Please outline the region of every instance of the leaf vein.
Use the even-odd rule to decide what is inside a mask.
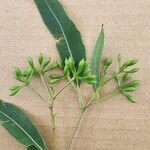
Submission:
[[[66,42],[67,47],[69,51],[71,57],[73,58],[73,56],[71,52],[71,48],[70,47],[66,36],[61,24],[57,17],[53,11],[50,7],[47,1],[48,0],[45,0],[45,2],[48,8],[51,12],[58,23],[58,25],[59,25],[62,32],[65,40]]]

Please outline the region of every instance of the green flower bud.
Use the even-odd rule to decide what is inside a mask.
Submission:
[[[74,61],[71,56],[68,60],[68,67],[69,65],[70,69],[72,69],[76,66],[75,65]]]
[[[77,75],[79,75],[81,73],[83,76],[87,76],[88,74],[86,74],[88,72],[89,68],[88,68],[89,63],[87,61],[85,61],[85,59],[83,59],[79,62],[79,65],[78,65]],[[86,74],[86,75],[85,74]]]
[[[52,74],[51,76],[50,74],[50,78],[55,79],[64,78],[64,76],[56,74]]]
[[[34,69],[35,68],[34,65],[33,59],[30,57],[29,56],[28,61],[29,65]]]
[[[16,67],[15,68],[15,72],[14,70],[15,75],[19,77],[20,76],[22,76],[22,73],[20,69]]]
[[[97,83],[96,78],[96,76],[94,75],[89,75],[91,76],[83,77],[79,77],[79,80],[81,80],[90,84],[96,84]]]
[[[10,88],[11,91],[10,96],[13,96],[17,94],[21,88],[21,86],[14,86]]]
[[[110,58],[106,58],[104,61],[104,66],[106,66],[106,68],[112,64],[112,59]]]
[[[81,77],[81,79],[92,80],[96,80],[96,76],[94,75],[88,75],[90,76]]]
[[[68,61],[70,57],[65,59],[65,64],[68,65]]]
[[[132,92],[136,90],[138,88],[133,87],[127,87],[129,88],[124,88],[123,87],[122,92]]]
[[[15,85],[11,87],[8,89],[12,91],[18,89],[22,86],[19,85]]]
[[[55,78],[57,79],[52,79],[48,82],[51,84],[57,83],[59,81],[63,79],[60,78]]]
[[[34,70],[31,68],[27,68],[25,71],[26,76],[29,77],[34,73]]]
[[[79,69],[82,69],[85,65],[85,60],[83,58],[79,63]]]
[[[136,59],[132,60],[128,60],[122,65],[121,70],[123,70],[130,66],[136,65],[135,64],[139,61]]]
[[[140,81],[139,80],[135,80],[123,86],[123,88],[126,88],[131,87],[136,88],[140,85]]]
[[[126,97],[130,102],[135,103],[136,103],[136,101],[135,97],[131,96],[133,95],[125,94]]]
[[[25,82],[23,78],[19,76],[18,77],[15,73],[15,76],[14,76],[16,80],[23,82]]]
[[[38,57],[39,64],[42,64],[44,58],[42,53],[40,53]]]
[[[121,69],[123,70],[131,65],[132,61],[133,60],[128,60],[122,65]]]
[[[64,75],[67,75],[69,72],[69,68],[70,67],[66,66],[64,68]]]
[[[131,65],[135,65],[138,61],[139,60],[135,59],[131,61]]]
[[[42,68],[44,68],[49,64],[51,59],[49,58],[48,58],[44,60],[42,64]]]
[[[86,83],[93,84],[97,84],[97,81],[95,80],[85,80]]]
[[[83,74],[83,78],[85,76],[89,76],[90,75],[90,71],[89,67],[85,69]]]
[[[126,73],[123,78],[123,82],[124,81],[130,80],[128,79],[130,78],[132,74],[130,73]]]
[[[56,61],[54,64],[53,62],[50,66],[50,70],[52,70],[58,67],[58,65]]]
[[[138,69],[140,68],[134,68],[134,69],[127,71],[124,72],[130,73],[134,73],[140,70]]]

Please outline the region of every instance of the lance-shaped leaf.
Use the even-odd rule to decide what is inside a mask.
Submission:
[[[86,58],[86,54],[84,45],[82,41],[81,36],[79,31],[74,24],[67,15],[63,8],[63,7],[58,0],[35,0],[35,2],[41,15],[44,22],[47,27],[54,37],[56,39],[57,43],[56,43],[58,51],[63,62],[64,62],[66,58],[72,57],[76,64],[77,66],[79,63],[81,59]]]
[[[25,114],[22,110],[13,104],[7,103],[0,100],[0,123],[14,138],[26,147],[28,148],[31,145],[39,150],[46,150],[46,147],[42,138],[38,131],[31,121]]]
[[[104,33],[103,24],[101,30],[101,31],[97,41],[96,44],[95,48],[94,48],[91,64],[91,68],[92,74],[96,76],[97,83],[93,85],[94,89],[95,90],[96,90],[100,83],[100,65],[102,53],[104,45]]]

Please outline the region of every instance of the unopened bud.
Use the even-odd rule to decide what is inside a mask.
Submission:
[[[128,79],[130,78],[132,74],[130,73],[126,73],[123,78],[123,82],[124,81],[130,80]]]
[[[131,61],[131,65],[135,65],[138,61],[139,60],[135,59]]]
[[[39,63],[42,64],[43,60],[43,54],[41,52],[38,57]]]
[[[57,83],[57,82],[61,80],[61,78],[55,78],[57,79],[52,79],[48,82],[51,84]]]
[[[79,68],[82,69],[83,68],[85,64],[85,60],[83,58],[79,63]]]
[[[34,63],[32,58],[30,57],[29,56],[28,61],[29,65],[34,69]]]
[[[11,87],[10,91],[11,90],[10,96],[13,96],[17,94],[21,88],[21,86],[16,86],[17,87],[13,87],[13,90]]]
[[[65,66],[64,69],[64,74],[66,75],[69,71],[69,70],[68,66]]]
[[[125,72],[131,73],[134,73],[140,70],[138,69],[140,68],[135,68],[133,69]]]
[[[43,61],[42,67],[44,68],[49,64],[51,59],[49,58],[47,58],[47,59]]]
[[[140,82],[139,80],[135,80],[131,82],[124,86],[122,87],[126,88],[129,87],[133,87],[137,88],[139,86]]]
[[[104,65],[108,67],[109,66],[112,64],[112,59],[110,58],[106,58],[104,61]]]
[[[126,87],[128,88],[124,88],[123,87],[122,92],[132,92],[136,90],[136,88],[134,87]]]
[[[15,72],[14,70],[15,75],[19,77],[20,76],[22,76],[22,73],[20,69],[16,67],[15,68]]]
[[[130,95],[126,95],[126,97],[130,102],[135,103],[136,103],[136,99],[132,96]]]

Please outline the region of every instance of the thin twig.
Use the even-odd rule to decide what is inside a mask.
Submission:
[[[72,85],[76,92],[76,94],[78,98],[78,102],[81,110],[82,110],[84,106],[83,99],[83,98],[80,91],[79,87],[76,87],[73,82]]]
[[[74,79],[71,79],[67,84],[54,95],[53,98],[56,98],[65,88],[69,86]]]
[[[109,97],[113,96],[119,93],[118,88],[114,90],[108,94],[100,98],[94,100],[89,106],[93,105],[108,98]]]
[[[49,107],[50,111],[51,118],[52,128],[52,139],[53,137],[52,144],[52,148],[53,150],[57,150],[56,135],[55,119],[55,116],[53,111],[53,107],[54,101],[56,99],[54,99],[52,94],[48,87],[43,75],[41,73],[40,77],[45,88],[49,96],[49,98],[51,102],[51,106]]]
[[[45,88],[49,96],[49,98],[51,101],[53,96],[52,93],[49,89],[44,78],[42,74],[41,73],[40,77]]]
[[[82,111],[79,118],[76,126],[70,141],[69,144],[68,148],[66,149],[69,150],[70,150],[72,144],[74,140],[74,138],[78,129],[79,126],[82,119],[82,117],[85,111]]]

